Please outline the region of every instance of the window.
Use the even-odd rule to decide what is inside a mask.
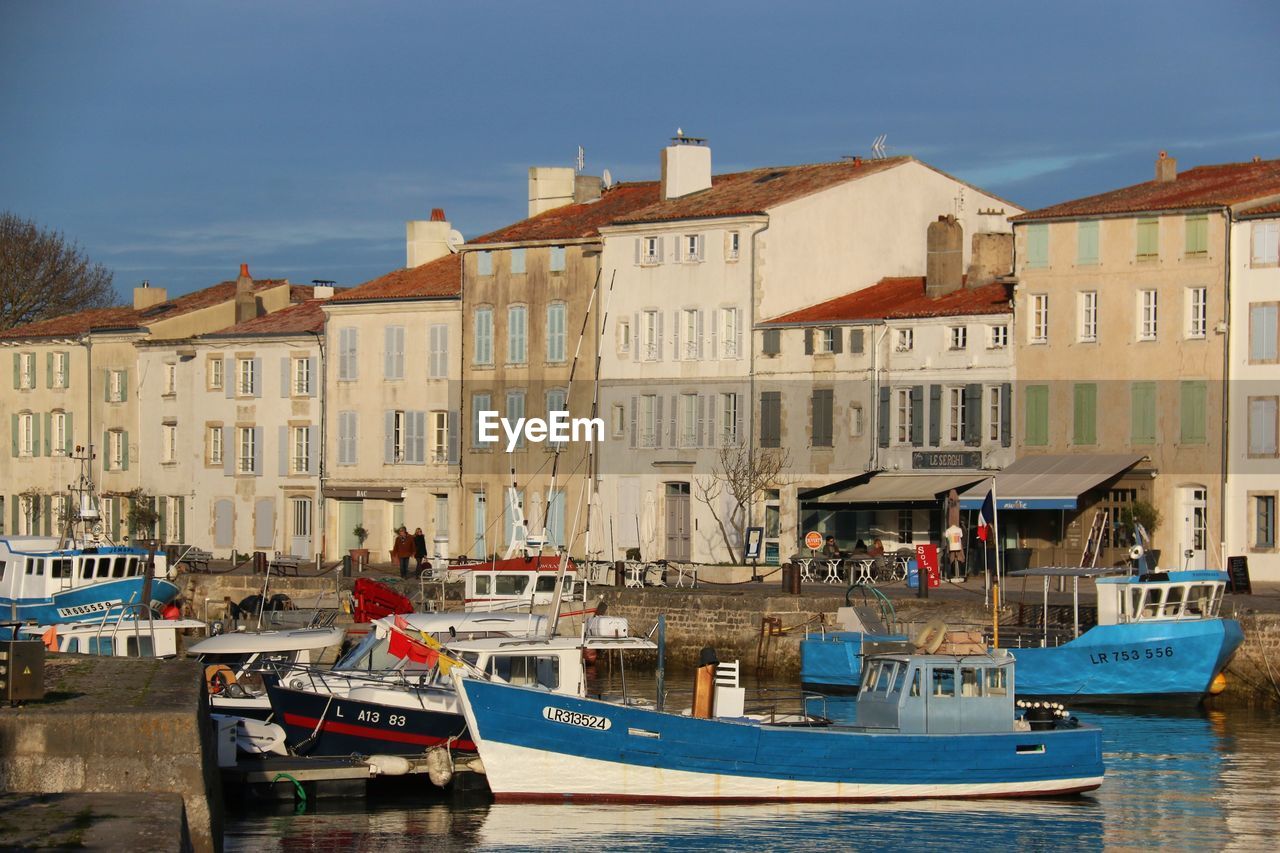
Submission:
[[[257,381],[256,358],[237,358],[237,396],[244,397],[250,397],[257,396]]]
[[[1138,294],[1138,308],[1139,316],[1138,339],[1142,341],[1152,341],[1157,338],[1158,328],[1158,292],[1154,290],[1140,290]]]
[[[164,366],[164,387],[163,394],[166,396],[172,396],[176,394],[176,364],[166,363]]]
[[[740,252],[740,233],[736,231],[732,231],[728,233],[728,243],[726,255],[726,260],[733,261],[738,260]]]
[[[1093,445],[1097,443],[1096,426],[1096,409],[1097,387],[1094,383],[1079,383],[1074,385],[1073,392],[1073,436],[1072,443],[1076,445]]]
[[[864,411],[862,405],[854,403],[849,406],[849,418],[850,436],[855,437],[861,437],[864,431]]]
[[[897,339],[896,350],[899,352],[908,352],[913,349],[914,337],[913,329],[908,328],[897,330]]]
[[[448,411],[433,411],[431,415],[431,462],[438,464],[447,464],[449,460],[448,433]]]
[[[1049,418],[1049,412],[1048,385],[1032,385],[1027,387],[1025,392],[1026,402],[1025,443],[1030,446],[1042,446],[1048,444]]]
[[[1277,453],[1277,396],[1248,398],[1249,421],[1248,426],[1248,456],[1253,457],[1275,457]]]
[[[171,464],[177,461],[177,428],[176,424],[162,424],[162,434],[161,457],[162,463]]]
[[[637,241],[638,262],[645,265],[655,265],[661,263],[662,257],[662,238],[655,236],[647,236]]]
[[[430,378],[447,378],[449,373],[448,349],[448,324],[432,324],[429,328],[429,355],[428,374]]]
[[[312,392],[312,361],[308,358],[296,358],[291,361],[292,385],[292,395],[297,396],[310,396]]]
[[[1280,263],[1280,221],[1269,221],[1265,222],[1255,222],[1252,227],[1252,239],[1251,266],[1257,267],[1264,266],[1274,266]]]
[[[206,456],[207,464],[214,466],[223,465],[223,428],[219,425],[208,425],[206,429]]]
[[[127,371],[123,370],[108,370],[107,398],[107,402],[125,402],[127,398],[128,381],[127,380]]]
[[[816,330],[816,343],[817,345],[815,349],[818,354],[831,354],[838,351],[837,338],[839,331],[838,329],[829,327]]]
[[[546,411],[549,419],[553,412],[568,412],[567,397],[567,390],[563,388],[551,388],[546,391],[545,396]],[[564,449],[565,442],[547,441],[547,449]]]
[[[527,363],[527,308],[522,305],[513,305],[508,307],[508,317],[507,364],[520,365]]]
[[[35,415],[25,412],[17,416],[18,433],[16,438],[19,457],[29,457],[35,455],[36,438],[35,433]]]
[[[51,453],[56,456],[68,454],[72,448],[72,444],[69,427],[69,416],[66,412],[56,411],[51,413],[49,424],[49,444]]]
[[[989,325],[988,343],[988,347],[992,349],[1002,349],[1007,347],[1008,343],[1008,326],[1004,324]]]
[[[611,408],[612,415],[611,424],[611,433],[614,438],[621,438],[625,437],[626,406],[620,403],[614,403]]]
[[[358,379],[358,330],[353,327],[346,327],[339,330],[339,356],[338,377],[339,381],[352,381]]]
[[[1156,386],[1154,382],[1134,382],[1131,386],[1131,444],[1154,444],[1156,440]]]
[[[311,444],[311,426],[296,426],[291,428],[290,455],[290,473],[297,474],[305,474],[310,473]]]
[[[833,389],[815,389],[812,394],[811,403],[811,442],[813,447],[833,447]]]
[[[963,326],[958,326],[949,328],[950,345],[950,349],[955,350],[964,350],[967,346],[967,327]]]
[[[35,353],[23,352],[14,355],[15,380],[15,387],[21,389],[34,389],[36,386]]]
[[[1137,244],[1136,257],[1137,261],[1153,261],[1159,258],[1159,222],[1156,217],[1138,218],[1136,225],[1136,240]]]
[[[1249,308],[1249,361],[1256,363],[1275,363],[1277,359],[1277,331],[1280,326],[1280,313],[1278,303],[1252,303]]]
[[[477,254],[477,276],[489,276],[493,275],[493,260],[492,253],[488,251],[482,251]]]
[[[780,354],[780,329],[765,329],[762,334],[762,353],[766,356],[775,356]]]
[[[394,325],[385,327],[384,334],[384,380],[403,380],[405,359],[404,353],[405,343],[405,326]]]
[[[697,447],[699,443],[700,399],[696,394],[681,394],[679,400],[679,446],[686,448]]]
[[[966,426],[968,415],[966,408],[965,389],[961,387],[950,387],[947,392],[948,431],[947,436],[949,443],[964,443],[966,436]]]
[[[616,352],[620,355],[625,355],[630,354],[632,346],[632,330],[630,322],[626,320],[618,320],[616,327]]]
[[[1097,291],[1084,291],[1079,293],[1079,302],[1080,312],[1079,317],[1078,340],[1082,342],[1097,342],[1097,336],[1098,296]]]
[[[492,411],[492,396],[486,392],[472,395],[472,447],[478,449],[489,449],[493,444],[493,440],[482,441],[479,426],[479,416],[482,411]]]
[[[1276,496],[1271,494],[1253,496],[1254,508],[1254,526],[1253,547],[1260,549],[1270,549],[1275,547],[1276,507]]]
[[[661,313],[655,310],[647,310],[641,315],[642,355],[643,359],[649,361],[661,360],[662,335],[661,324]]]
[[[731,359],[740,357],[741,351],[741,336],[742,332],[739,309],[734,307],[720,309],[721,323],[720,333],[721,337],[721,348],[722,358]]]
[[[1207,287],[1192,287],[1186,289],[1188,314],[1187,319],[1187,338],[1202,339],[1206,337],[1207,331]]]
[[[480,366],[491,366],[493,362],[492,337],[493,333],[493,309],[488,307],[475,309],[474,318],[474,341],[473,364]]]
[[[567,308],[564,302],[555,302],[547,306],[547,326],[546,335],[547,347],[546,358],[549,363],[563,363],[566,359],[566,336]]]
[[[722,446],[733,447],[739,445],[739,395],[735,393],[721,393],[720,398],[720,412],[721,420],[720,437]]]
[[[683,248],[683,255],[682,260],[689,262],[698,262],[703,260],[703,239],[701,235],[685,235],[682,242]]]
[[[519,248],[510,250],[510,274],[525,274],[526,270],[526,262],[525,249]]]
[[[106,463],[109,470],[126,470],[128,465],[128,445],[126,435],[123,430],[109,430],[107,438],[107,458]]]
[[[69,355],[65,352],[55,352],[50,354],[50,387],[56,389],[64,389],[68,387],[69,375]]]
[[[913,512],[909,509],[900,509],[897,513],[897,540],[900,545],[909,545],[913,540]]]
[[[648,448],[657,447],[660,443],[660,400],[657,395],[647,394],[639,397],[640,410],[638,427],[640,432],[638,442],[640,446]]]
[[[1207,384],[1204,380],[1180,382],[1180,441],[1184,444],[1204,444],[1207,436]]]
[[[513,425],[526,416],[526,394],[524,390],[509,390],[506,395],[506,407],[505,416]],[[522,430],[517,438],[516,448],[521,448],[525,446],[524,434]]]
[[[406,450],[408,423],[405,411],[398,410],[386,411],[385,418],[385,433],[384,462],[391,464],[406,462]]]
[[[1189,257],[1207,257],[1208,220],[1206,214],[1199,215],[1189,215],[1185,217],[1185,254]]]
[[[1002,438],[1003,419],[1006,402],[1003,398],[1003,391],[1001,386],[990,386],[988,390],[987,431],[987,440],[992,443],[1000,442]]]
[[[358,452],[358,413],[354,411],[340,411],[338,421],[338,464],[348,466],[357,464]]]
[[[222,390],[224,385],[224,362],[221,357],[208,359],[206,367],[207,371],[206,373],[208,390]]]
[[[551,246],[549,252],[549,270],[552,272],[561,272],[565,270],[566,259],[564,246]]]
[[[683,309],[680,313],[680,325],[678,329],[682,345],[682,352],[679,356],[685,360],[696,360],[700,358],[702,353],[702,335],[701,312],[695,309]]]
[[[484,557],[487,528],[486,496],[484,492],[473,492],[473,542],[471,552],[472,557]],[[477,593],[480,587],[477,583]]]
[[[761,434],[760,443],[761,447],[781,447],[781,394],[777,391],[767,391],[761,393]]]
[[[1049,307],[1049,296],[1045,293],[1030,294],[1031,310],[1029,319],[1030,323],[1028,339],[1029,344],[1046,344],[1048,339]]]
[[[1095,220],[1077,222],[1077,265],[1084,266],[1095,265],[1099,263],[1099,222]]]
[[[1026,244],[1027,254],[1025,266],[1029,268],[1042,268],[1048,266],[1049,250],[1049,239],[1048,224],[1031,224],[1027,228]]]
[[[237,446],[238,450],[237,461],[237,471],[242,474],[251,474],[256,473],[255,461],[257,452],[256,431],[254,427],[237,427]]]
[[[912,410],[912,393],[910,388],[896,389],[896,417],[897,428],[896,441],[900,444],[909,444],[912,440],[913,425]]]

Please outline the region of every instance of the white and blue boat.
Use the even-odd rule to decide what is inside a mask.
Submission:
[[[497,801],[712,802],[829,802],[901,799],[1064,795],[1096,789],[1104,779],[1100,731],[1070,719],[1043,715],[1033,723],[1017,718],[1013,694],[1014,662],[1011,656],[884,655],[868,658],[857,703],[857,725],[836,725],[820,718],[769,719],[742,715],[741,704],[704,717],[551,692],[547,690],[455,674],[463,713]]]

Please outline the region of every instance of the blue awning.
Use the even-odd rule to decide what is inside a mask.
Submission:
[[[1077,508],[1079,496],[1127,471],[1146,457],[1141,454],[1065,454],[1022,457],[1010,466],[964,492],[959,500],[961,509],[978,510],[994,485],[997,510],[1065,510]]]

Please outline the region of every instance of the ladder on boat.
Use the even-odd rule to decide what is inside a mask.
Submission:
[[[1095,567],[1101,548],[1103,539],[1108,527],[1110,510],[1105,508],[1095,512],[1090,530],[1087,536],[1080,563],[1080,567]]]

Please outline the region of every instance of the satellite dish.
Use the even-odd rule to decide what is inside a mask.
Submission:
[[[454,229],[449,232],[446,239],[446,242],[451,252],[457,253],[458,248],[466,241],[460,231]]]
[[[602,183],[604,188],[610,188],[613,184],[613,180],[611,172],[608,168],[605,168],[602,173]]]

